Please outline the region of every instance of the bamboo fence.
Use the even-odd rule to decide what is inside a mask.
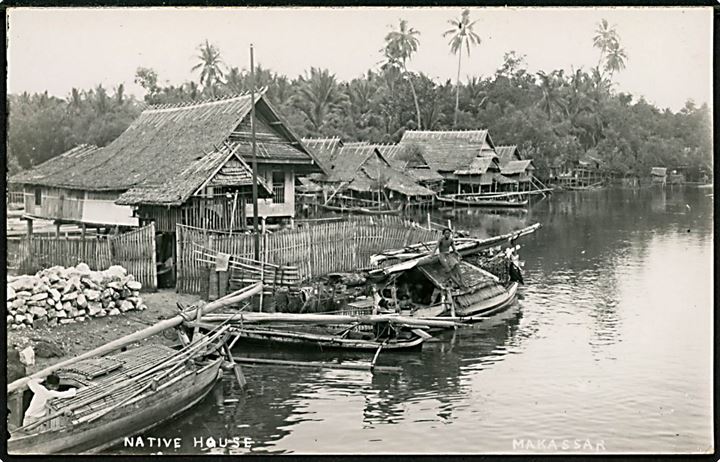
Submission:
[[[75,237],[49,237],[33,236],[30,241],[26,239],[21,240],[16,255],[17,260],[7,265],[17,267],[19,274],[33,274],[41,269],[57,266],[69,267],[84,262],[93,270],[103,270],[113,265],[121,265],[148,289],[155,289],[157,285],[155,250],[155,226],[151,224],[127,233],[113,236]]]
[[[347,221],[325,223],[269,234],[262,234],[260,241],[260,257],[264,262],[285,267],[297,267],[300,281],[305,281],[327,273],[352,271],[370,266],[370,256],[388,248],[399,248],[414,243],[437,239],[440,233],[420,227],[413,223],[394,216],[378,217],[358,217]],[[177,224],[177,291],[187,293],[202,293],[210,263],[198,255],[197,248],[205,248],[211,253],[221,252],[248,259],[254,258],[254,238],[252,234],[237,234],[217,233]]]

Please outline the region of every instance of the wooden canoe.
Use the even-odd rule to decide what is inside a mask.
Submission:
[[[458,206],[480,207],[493,208],[518,208],[527,207],[529,203],[528,199],[515,201],[507,199],[491,199],[468,197],[461,198],[450,196],[437,196],[438,200]]]
[[[402,204],[394,209],[375,209],[363,207],[342,207],[340,206],[324,204],[320,207],[326,210],[331,211],[342,213],[358,214],[363,215],[400,215],[402,211]]]
[[[239,338],[239,342],[250,342],[250,343],[291,347],[294,349],[298,347],[325,350],[346,350],[376,352],[382,345],[382,350],[391,350],[395,351],[420,349],[428,335],[419,335],[412,331],[402,331],[398,337],[386,339],[376,337],[371,332],[357,332],[363,336],[346,336],[341,333],[330,333],[330,329],[326,328],[301,330],[298,326],[278,328],[250,327],[232,326],[228,331]]]
[[[30,426],[12,430],[8,445],[8,454],[94,453],[117,444],[125,437],[140,433],[171,419],[188,409],[204,398],[221,376],[222,358],[190,356],[174,349],[158,345],[147,345],[114,355],[84,360],[57,372],[61,380],[61,386],[76,387],[78,391],[74,398],[57,399],[50,402],[52,419],[35,427]],[[158,363],[169,365],[158,369]]]

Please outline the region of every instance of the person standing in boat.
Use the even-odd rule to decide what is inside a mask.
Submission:
[[[24,415],[23,426],[29,425],[45,417],[48,411],[47,405],[48,401],[58,398],[73,398],[76,394],[76,389],[72,388],[63,392],[59,391],[59,377],[54,374],[50,374],[46,379],[47,388],[41,384],[39,379],[29,379],[28,386],[34,394],[29,406]]]
[[[438,255],[439,262],[449,274],[452,281],[459,288],[465,287],[460,270],[460,256],[455,246],[452,236],[452,232],[449,228],[443,229],[443,235],[438,241],[435,251]]]

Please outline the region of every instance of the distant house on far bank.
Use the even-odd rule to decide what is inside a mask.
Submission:
[[[650,173],[651,179],[653,184],[660,184],[665,185],[667,180],[667,168],[661,167],[652,167]]]

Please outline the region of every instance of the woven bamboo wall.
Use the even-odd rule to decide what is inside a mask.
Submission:
[[[16,264],[20,274],[33,274],[41,269],[57,266],[69,267],[84,262],[93,270],[103,270],[114,264],[122,266],[148,289],[157,288],[155,249],[155,226],[151,224],[133,231],[115,236],[98,236],[84,239],[77,237],[46,237],[34,236],[30,242],[24,238],[20,243],[17,256],[19,260]]]
[[[301,279],[306,280],[328,273],[351,271],[370,266],[370,255],[386,249],[403,247],[410,244],[438,239],[439,233],[419,227],[397,217],[358,217],[347,221],[327,223],[260,236],[260,258],[269,263],[298,267]],[[178,225],[177,230],[177,291],[185,293],[201,293],[209,264],[198,261],[196,250],[198,245],[219,252],[227,253],[253,259],[254,236],[250,234],[238,234],[216,233]]]

